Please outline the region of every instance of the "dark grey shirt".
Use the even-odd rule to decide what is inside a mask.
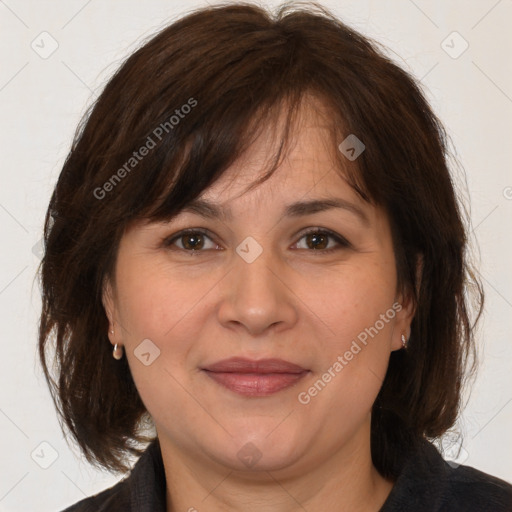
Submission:
[[[453,467],[445,462],[435,447],[425,440],[407,459],[397,480],[389,496],[379,512],[512,512],[512,485],[506,482],[468,466]],[[146,450],[127,477],[112,487],[92,497],[87,498],[66,509],[64,512],[166,512],[166,486],[164,469],[158,440],[155,440]]]

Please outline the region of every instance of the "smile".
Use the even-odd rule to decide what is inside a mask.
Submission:
[[[213,380],[219,384],[232,391],[241,395],[253,397],[262,397],[271,395],[288,388],[295,384],[310,372],[306,370],[299,373],[268,373],[264,374],[252,373],[214,372],[204,370],[207,375]]]
[[[289,388],[305,377],[310,371],[296,364],[280,359],[271,359],[253,360],[236,357],[217,362],[202,369],[209,378],[226,388],[240,395],[251,397],[262,397],[271,395]]]

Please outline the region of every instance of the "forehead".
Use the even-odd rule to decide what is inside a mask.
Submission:
[[[336,135],[333,129],[333,121],[329,116],[327,107],[319,100],[313,97],[304,101],[298,114],[291,126],[280,163],[271,177],[255,189],[255,196],[273,194],[280,196],[304,195],[310,192],[324,192],[343,191],[352,197],[355,193],[348,181],[349,166],[354,167],[349,161],[345,162],[337,154]],[[220,202],[235,198],[246,193],[248,187],[265,174],[278,151],[287,112],[282,109],[275,120],[262,121],[267,125],[259,127],[261,132],[244,154],[233,163],[213,185],[203,191],[200,197],[206,199],[215,199]]]
[[[212,219],[227,221],[237,216],[271,214],[297,216],[286,211],[292,205],[310,200],[341,199],[357,205],[360,210],[375,203],[364,194],[365,186],[359,183],[360,173],[357,162],[348,160],[337,148],[344,137],[343,120],[336,116],[324,101],[315,96],[304,95],[297,109],[290,109],[285,100],[278,104],[264,115],[256,115],[248,129],[252,136],[245,150],[206,188],[176,209],[156,215],[136,218],[125,228],[125,232],[138,225],[146,225],[155,222],[168,222],[178,215],[191,211]],[[174,178],[157,202],[162,206],[175,204]],[[306,212],[301,204],[296,211],[302,210],[302,216],[313,211],[309,205]],[[193,174],[195,169],[190,166],[185,172]],[[199,201],[204,203],[198,209],[194,209]]]

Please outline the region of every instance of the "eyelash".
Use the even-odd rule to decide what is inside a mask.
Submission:
[[[308,235],[315,234],[327,236],[336,241],[339,245],[333,248],[327,249],[300,249],[319,254],[329,254],[343,248],[352,248],[351,244],[343,237],[327,229],[317,227],[315,228],[311,228],[301,234],[299,241]],[[169,248],[178,240],[188,234],[200,234],[206,236],[215,243],[210,234],[209,231],[201,228],[188,228],[177,233],[163,240],[163,246]],[[201,249],[197,250],[191,249],[191,250],[179,248],[175,249],[176,250],[184,251],[193,255],[197,255],[205,250]]]

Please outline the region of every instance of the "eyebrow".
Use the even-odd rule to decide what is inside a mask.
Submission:
[[[280,220],[285,217],[297,217],[304,216],[332,209],[342,209],[350,212],[356,216],[366,225],[370,224],[369,218],[361,208],[354,204],[344,199],[338,198],[328,198],[326,199],[318,199],[303,201],[298,201],[290,204],[285,207]],[[223,221],[229,221],[233,219],[233,215],[230,208],[221,208],[216,204],[203,199],[195,199],[186,205],[181,212],[189,212],[197,214],[205,218],[214,219],[219,219]]]

